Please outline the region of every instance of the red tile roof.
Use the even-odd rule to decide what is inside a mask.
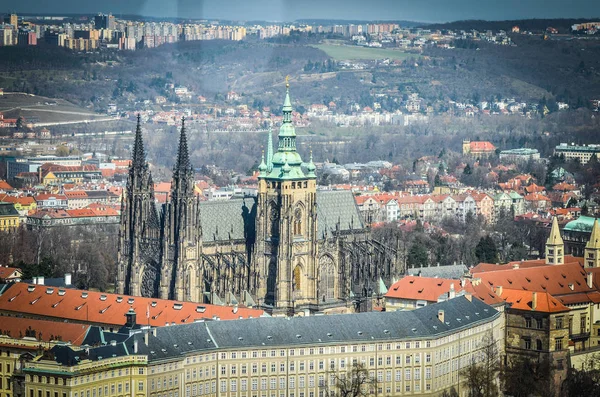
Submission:
[[[23,318],[9,317],[5,317],[0,328],[0,335],[6,335],[15,338],[32,337],[39,341],[49,342],[56,341],[69,342],[74,345],[81,345],[86,336],[91,325],[68,323],[63,322],[59,323],[53,321]]]
[[[452,283],[456,292],[462,290],[460,280],[450,279],[434,278],[414,276],[405,276],[390,287],[385,297],[399,299],[422,300],[430,302],[437,302],[439,297],[449,291]]]
[[[576,190],[576,187],[574,185],[566,183],[567,182],[562,182],[557,184],[556,183],[553,187],[553,190],[562,191],[571,191]]]
[[[61,319],[71,322],[91,323],[102,325],[122,326],[125,322],[125,313],[132,307],[137,314],[137,323],[141,325],[162,326],[173,323],[177,324],[190,323],[200,319],[210,319],[216,316],[222,320],[229,320],[241,318],[259,317],[265,313],[261,310],[242,307],[236,308],[232,307],[140,297],[71,289],[62,289],[24,283],[15,283],[6,290],[0,297],[0,312],[17,313],[25,315]],[[148,310],[149,318],[145,317]]]
[[[70,199],[85,198],[89,197],[85,191],[81,190],[77,190],[73,191],[65,191],[64,195]]]
[[[63,194],[51,194],[43,193],[35,196],[35,200],[38,201],[48,200],[49,199],[54,198],[58,200],[68,200],[67,196]]]
[[[35,203],[35,201],[33,197],[27,196],[18,197],[7,195],[6,194],[2,195],[0,193],[0,202],[5,202],[27,206],[31,205],[31,204]]]
[[[527,186],[524,188],[526,192],[531,193],[540,193],[544,191],[545,191],[545,187],[537,185],[538,184],[532,183],[531,185]]]
[[[491,142],[487,141],[473,141],[471,142],[470,143],[470,148],[471,152],[492,152],[496,150],[496,148]]]
[[[597,292],[595,284],[591,289],[587,284],[587,272],[579,262],[572,262],[561,265],[549,265],[529,267],[520,267],[517,269],[513,269],[473,273],[473,277],[480,278],[486,286],[495,288],[499,286],[505,288],[530,291],[546,292],[561,300],[562,296],[566,296],[578,294],[579,302],[589,302],[588,293]]]
[[[503,288],[500,295],[505,301],[511,305],[511,309],[549,313],[568,312],[570,309],[553,296],[545,292],[538,292],[510,289]],[[533,294],[536,294],[536,301],[535,310],[533,307]]]
[[[489,305],[494,306],[500,305],[504,303],[504,300],[497,295],[487,286],[478,280],[465,280],[464,291],[471,294],[485,303]]]
[[[0,181],[0,190],[13,190],[13,187],[6,182],[7,181],[1,180]]]
[[[532,193],[524,196],[524,200],[529,201],[542,201],[551,202],[551,200],[546,196],[536,193]]]
[[[0,266],[0,280],[4,280],[12,276],[15,271],[18,271],[22,273],[22,270],[19,268],[10,267],[6,267]]]

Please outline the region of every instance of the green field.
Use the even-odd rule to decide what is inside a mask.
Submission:
[[[388,58],[395,60],[403,60],[412,57],[419,57],[418,55],[404,52],[400,50],[390,49],[371,48],[365,47],[341,45],[322,44],[312,46],[326,52],[327,55],[336,60],[371,60]]]

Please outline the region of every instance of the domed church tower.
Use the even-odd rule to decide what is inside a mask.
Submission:
[[[258,297],[266,305],[272,305],[275,313],[289,313],[297,306],[317,305],[317,279],[315,258],[318,258],[317,247],[316,178],[312,155],[309,164],[304,164],[306,172],[302,169],[303,163],[300,155],[296,149],[296,135],[292,119],[292,109],[289,91],[289,84],[286,78],[286,92],[283,108],[283,120],[279,131],[277,151],[273,155],[269,147],[266,163],[264,156],[259,167],[257,233],[257,248],[255,252],[260,274],[260,282]]]

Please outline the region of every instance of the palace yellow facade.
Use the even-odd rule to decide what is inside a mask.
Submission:
[[[146,383],[147,357],[140,355],[130,355],[125,357],[105,358],[99,361],[83,360],[74,366],[65,366],[49,360],[45,360],[43,355],[24,365],[23,372],[25,376],[25,392],[23,397],[88,397],[131,396],[142,397],[147,395]]]
[[[483,350],[492,336],[499,358],[504,356],[504,315],[475,299],[460,297],[453,300],[410,312],[372,313],[294,318],[272,318],[198,323],[135,331],[123,342],[82,351],[70,350],[73,357],[79,354],[81,361],[74,360],[69,366],[64,364],[65,351],[55,350],[56,358],[49,354],[38,357],[25,365],[25,397],[104,397],[121,396],[192,397],[196,396],[261,397],[317,397],[329,389],[334,390],[334,375],[348,374],[354,364],[362,364],[375,381],[368,391],[373,395],[385,396],[404,395],[435,396],[453,387],[460,390],[461,380],[459,374],[462,369],[483,358]],[[419,311],[428,317],[420,324],[406,319],[418,316]],[[327,326],[348,321],[356,326]],[[460,314],[450,307],[455,304],[463,305]],[[116,354],[122,357],[102,357],[102,354]],[[111,333],[104,333],[104,339],[109,340]],[[281,330],[281,334],[271,334],[273,330]]]

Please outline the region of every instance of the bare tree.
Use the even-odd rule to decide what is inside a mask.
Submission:
[[[370,375],[364,364],[356,362],[352,364],[351,369],[345,373],[330,373],[328,378],[320,387],[323,391],[325,397],[356,397],[367,396],[371,394],[371,389],[377,386],[377,380]]]
[[[460,374],[469,397],[495,397],[499,396],[499,389],[498,385],[501,366],[497,343],[490,331],[482,340],[483,347],[473,359],[470,365],[462,370]]]

